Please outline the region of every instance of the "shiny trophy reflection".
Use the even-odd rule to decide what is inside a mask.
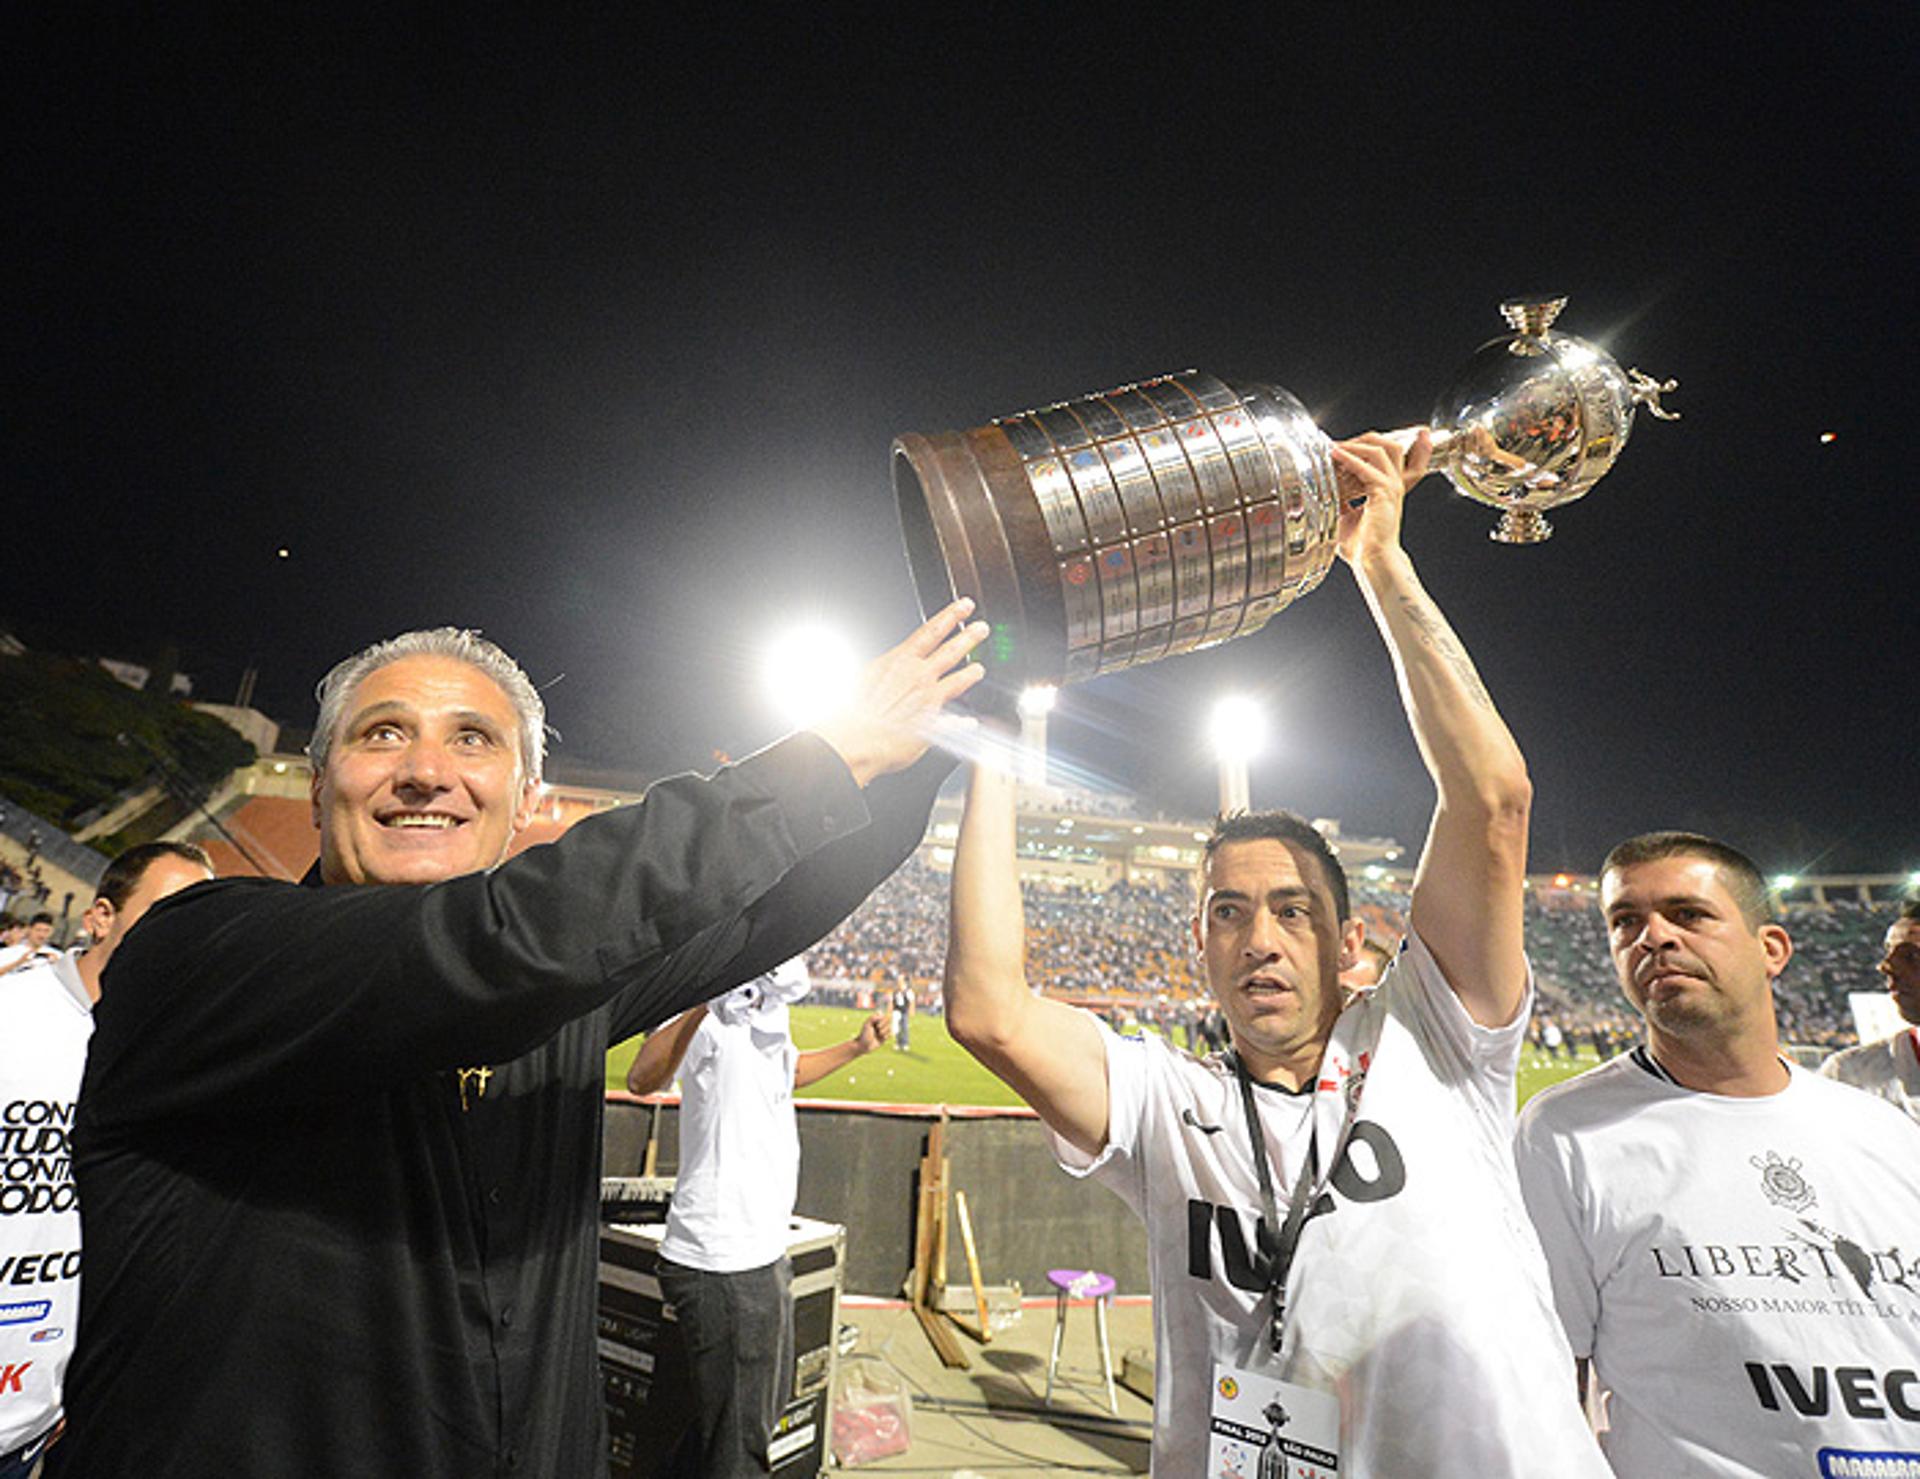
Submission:
[[[972,596],[994,631],[982,654],[991,683],[1002,692],[1078,681],[1250,634],[1322,580],[1335,557],[1340,495],[1328,439],[1290,392],[1260,382],[1234,385],[1199,371],[1186,371],[1002,419],[962,432],[902,435],[893,445],[893,480],[911,569],[923,610],[932,612],[958,595]],[[1435,408],[1435,463],[1465,495],[1503,510],[1493,538],[1510,543],[1537,543],[1551,533],[1542,511],[1583,496],[1619,457],[1639,404],[1669,420],[1657,397],[1675,386],[1621,368],[1601,349],[1551,328],[1564,298],[1503,304],[1512,332],[1478,349]]]
[[[1433,464],[1466,496],[1504,511],[1490,537],[1505,543],[1536,543],[1551,536],[1543,511],[1580,498],[1607,472],[1627,444],[1637,404],[1659,419],[1679,419],[1660,405],[1660,395],[1676,388],[1676,381],[1658,382],[1634,369],[1623,371],[1613,357],[1586,341],[1551,328],[1567,299],[1509,300],[1501,309],[1514,333],[1490,341],[1477,350],[1436,404],[1431,418],[1435,447]]]

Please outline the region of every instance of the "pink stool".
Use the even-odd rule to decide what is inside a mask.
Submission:
[[[1111,1358],[1107,1313],[1116,1285],[1114,1278],[1093,1270],[1053,1269],[1048,1271],[1048,1279],[1055,1289],[1056,1310],[1044,1405],[1050,1406],[1056,1370],[1058,1364],[1069,1299],[1093,1299],[1097,1334],[1109,1408],[1117,1416],[1117,1402]]]

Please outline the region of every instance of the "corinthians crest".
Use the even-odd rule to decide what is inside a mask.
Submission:
[[[1784,1159],[1776,1152],[1768,1151],[1764,1157],[1750,1157],[1750,1161],[1761,1173],[1762,1189],[1771,1203],[1797,1213],[1803,1211],[1817,1201],[1816,1193],[1800,1171],[1801,1163],[1798,1158]]]

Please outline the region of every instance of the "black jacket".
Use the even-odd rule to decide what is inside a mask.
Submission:
[[[861,792],[828,746],[802,734],[710,778],[658,783],[642,803],[594,817],[492,871],[425,886],[324,886],[232,879],[195,887],[154,907],[106,971],[74,1138],[84,1236],[79,1344],[67,1378],[68,1434],[50,1454],[49,1475],[105,1479],[532,1475],[573,1479],[605,1473],[606,1447],[594,1333],[601,1126],[606,1048],[791,957],[829,931],[915,848],[950,762],[936,755]]]

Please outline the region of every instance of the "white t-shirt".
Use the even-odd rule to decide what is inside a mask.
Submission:
[[[1908,1115],[1920,1122],[1920,1034],[1910,1027],[1889,1038],[1843,1050],[1828,1057],[1820,1066],[1819,1074],[1885,1098]]]
[[[59,1416],[64,1373],[72,1351],[78,1313],[80,1228],[68,1140],[93,1023],[87,995],[68,956],[25,968],[0,979],[0,1452],[12,1452],[51,1428]]]
[[[789,1034],[789,1007],[782,1001],[768,1003],[729,1022],[709,1012],[695,1032],[682,1064],[678,1172],[661,1249],[662,1255],[686,1266],[717,1272],[737,1272],[767,1266],[787,1254],[789,1224],[797,1191],[799,1144],[793,1094],[798,1053]]]
[[[15,962],[30,954],[36,954],[41,963],[47,963],[60,958],[61,952],[50,947],[33,947],[24,943],[8,947],[0,947],[0,970],[13,966]],[[13,971],[8,973],[9,977],[20,972]],[[23,971],[29,966],[20,966],[18,970]]]
[[[1523,1208],[1510,1161],[1515,1071],[1529,1012],[1499,1030],[1475,1026],[1416,936],[1379,986],[1355,999],[1340,1016],[1312,1096],[1261,1086],[1255,1090],[1281,1217],[1316,1128],[1325,1158],[1354,1099],[1358,1118],[1330,1184],[1334,1210],[1307,1221],[1288,1281],[1287,1342],[1276,1364],[1268,1364],[1269,1308],[1252,1260],[1261,1202],[1238,1079],[1221,1056],[1198,1060],[1155,1037],[1123,1038],[1106,1031],[1110,1113],[1108,1146],[1092,1163],[1055,1136],[1055,1155],[1069,1172],[1095,1175],[1143,1217],[1149,1241],[1157,1350],[1153,1472],[1161,1479],[1199,1479],[1205,1471],[1213,1361],[1260,1366],[1281,1379],[1337,1393],[1341,1410],[1341,1474],[1367,1479],[1605,1478],[1607,1470],[1575,1400],[1571,1355],[1553,1314],[1543,1260]]]
[[[1616,1472],[1627,1479],[1696,1475],[1757,1479],[1920,1472],[1920,1128],[1884,1103],[1795,1068],[1779,1094],[1742,1099],[1696,1092],[1662,1080],[1630,1053],[1533,1098],[1521,1118],[1516,1150],[1522,1185],[1550,1263],[1556,1301],[1575,1353],[1589,1357],[1610,1397],[1603,1446]]]

